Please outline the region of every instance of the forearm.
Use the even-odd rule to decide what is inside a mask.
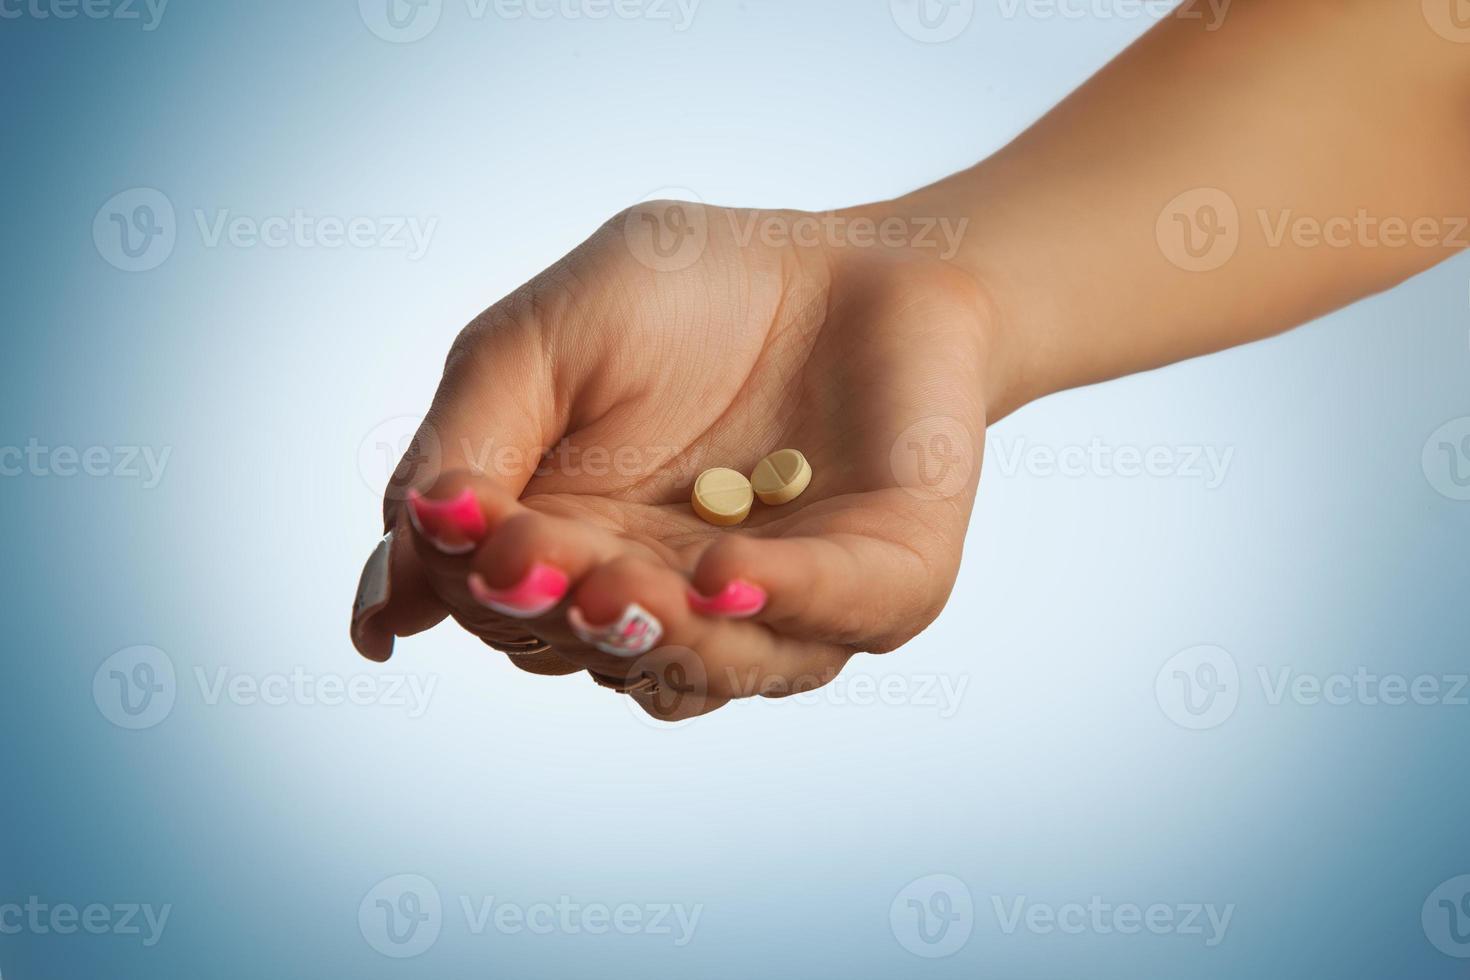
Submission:
[[[1394,284],[1454,253],[1470,238],[1470,50],[1431,31],[1418,4],[1393,0],[1236,0],[1223,24],[1211,33],[1200,20],[1168,18],[1003,151],[967,171],[890,204],[903,214],[969,218],[960,261],[982,282],[996,305],[991,421],[1046,393],[1143,370],[1272,335]]]

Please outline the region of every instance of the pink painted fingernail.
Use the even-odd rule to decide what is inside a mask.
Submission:
[[[533,564],[519,582],[506,589],[491,588],[477,572],[468,577],[468,587],[475,600],[501,614],[518,618],[530,618],[543,615],[557,605],[568,591],[569,579],[565,572],[551,565],[538,562]]]
[[[704,596],[692,587],[688,588],[688,600],[692,609],[700,614],[730,618],[745,618],[758,614],[764,607],[768,597],[764,590],[746,581],[737,579],[731,581],[719,592],[712,596]]]
[[[439,550],[452,555],[464,554],[472,551],[486,534],[487,524],[473,490],[467,486],[455,497],[442,500],[433,500],[425,497],[416,490],[410,490],[407,497],[410,521],[418,532]]]
[[[567,610],[567,619],[574,633],[578,638],[605,653],[617,656],[638,657],[652,649],[663,635],[663,628],[657,617],[636,603],[629,603],[619,618],[609,624],[598,626],[589,623],[580,609],[574,606]]]

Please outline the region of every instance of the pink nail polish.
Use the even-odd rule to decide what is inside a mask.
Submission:
[[[451,555],[466,554],[474,549],[487,532],[487,525],[473,490],[467,487],[454,497],[442,500],[433,500],[425,497],[416,490],[410,490],[407,497],[410,520],[416,530],[439,550]]]
[[[519,582],[506,589],[491,588],[477,572],[468,577],[468,587],[475,600],[501,614],[517,618],[530,618],[542,615],[554,608],[566,594],[569,584],[568,575],[551,565],[538,562],[533,564]]]
[[[764,590],[748,582],[739,579],[730,581],[719,593],[712,596],[703,596],[691,586],[688,591],[688,601],[693,610],[704,615],[732,618],[745,618],[758,614],[764,607],[768,597]]]
[[[588,622],[581,610],[574,606],[567,610],[567,619],[574,633],[583,641],[610,655],[629,657],[640,656],[653,648],[663,636],[663,625],[653,614],[636,603],[629,603],[619,618],[606,625],[594,625]]]

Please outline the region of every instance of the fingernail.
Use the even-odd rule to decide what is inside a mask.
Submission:
[[[407,496],[410,520],[416,531],[442,552],[453,555],[465,554],[473,550],[486,533],[487,527],[485,519],[473,490],[467,486],[455,497],[442,500],[433,500],[425,497],[416,490],[410,490]]]
[[[646,653],[656,645],[663,633],[662,625],[654,615],[636,603],[630,603],[616,621],[604,626],[595,626],[587,622],[582,612],[576,606],[567,610],[568,621],[574,633],[583,641],[610,655],[636,657]]]
[[[391,592],[390,570],[393,535],[391,530],[379,543],[365,564],[360,579],[352,613],[350,636],[355,647],[364,657],[379,662],[386,661],[392,652],[394,642],[392,634],[369,628],[372,617],[387,605]]]
[[[704,596],[692,587],[688,588],[688,600],[692,609],[700,614],[730,618],[746,618],[759,613],[766,603],[767,595],[764,590],[746,581],[737,579],[730,582],[718,593],[712,596]]]
[[[533,564],[519,582],[506,589],[491,588],[477,572],[468,577],[468,588],[476,601],[504,615],[520,618],[529,618],[542,615],[552,609],[567,593],[569,578],[562,570],[539,561]]]

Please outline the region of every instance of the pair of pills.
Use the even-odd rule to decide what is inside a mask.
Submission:
[[[780,505],[796,499],[809,485],[812,475],[811,467],[802,453],[794,449],[781,449],[763,458],[756,466],[749,478],[735,470],[721,467],[703,471],[695,481],[690,500],[695,513],[706,522],[719,526],[734,526],[746,519],[757,496],[766,505]]]

